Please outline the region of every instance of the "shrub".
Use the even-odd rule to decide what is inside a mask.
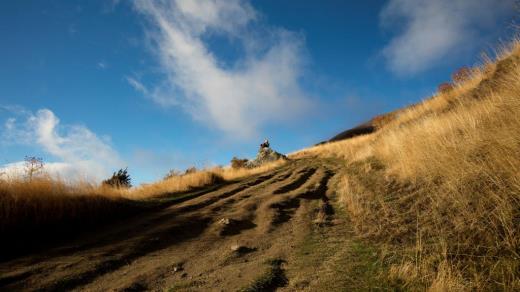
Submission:
[[[248,159],[242,159],[235,157],[233,157],[231,161],[231,167],[234,169],[246,168],[247,167]]]
[[[180,176],[182,175],[180,171],[174,169],[170,169],[172,170],[169,170],[167,174],[165,175],[163,179],[166,180],[170,179],[174,177]]]
[[[113,173],[112,177],[102,182],[103,185],[107,185],[112,187],[121,188],[130,188],[131,186],[131,179],[129,174],[128,173],[127,168],[125,168]]]
[[[438,93],[446,93],[451,90],[453,89],[453,84],[448,82],[445,82],[438,85]]]
[[[460,68],[452,74],[452,81],[455,83],[462,83],[470,79],[470,78],[472,74],[471,69],[470,69],[467,67],[462,67]]]
[[[24,162],[25,164],[25,171],[29,181],[32,181],[34,175],[35,175],[42,171],[44,167],[44,163],[42,158],[37,157],[33,156],[25,156]]]
[[[193,166],[191,167],[190,167],[186,169],[184,174],[186,175],[188,174],[192,174],[197,172],[197,168]]]

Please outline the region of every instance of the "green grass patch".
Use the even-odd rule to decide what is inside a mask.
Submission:
[[[331,199],[335,212],[334,217],[345,221],[341,223],[323,227],[313,225],[310,232],[298,247],[294,264],[288,276],[296,276],[301,283],[294,283],[298,289],[306,287],[313,291],[370,291],[374,290],[393,291],[402,291],[401,287],[389,281],[388,276],[389,263],[386,258],[381,257],[380,247],[360,239],[356,237],[348,220],[348,215],[343,206]]]

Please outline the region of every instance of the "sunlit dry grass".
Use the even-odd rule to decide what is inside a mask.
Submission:
[[[172,177],[164,180],[127,190],[113,190],[106,190],[109,192],[115,192],[124,197],[134,199],[152,198],[156,196],[160,196],[180,192],[184,192],[196,188],[204,187],[225,181],[231,181],[268,171],[272,169],[280,166],[286,162],[282,160],[269,163],[253,168],[240,168],[236,169],[229,167],[215,167],[198,171],[196,172]]]
[[[398,111],[396,117],[385,124],[375,133],[299,151],[294,157],[313,155],[339,157],[345,160],[346,174],[340,188],[342,199],[359,234],[388,246],[401,260],[393,264],[390,272],[392,279],[411,289],[429,289],[435,291],[487,290],[520,290],[520,45],[516,40],[498,56],[495,62],[488,61],[473,70],[471,78],[456,84],[452,90],[431,97],[416,105]]]
[[[236,169],[230,168],[223,168],[212,170],[221,175],[224,180],[229,181],[234,180],[253,175],[269,171],[282,165],[287,162],[281,158],[280,160],[263,164],[263,165],[253,168],[240,168]]]
[[[223,177],[219,174],[212,170],[201,170],[196,172],[172,177],[151,184],[147,184],[137,187],[129,189],[113,189],[111,188],[107,190],[108,193],[115,192],[126,198],[133,199],[145,199],[188,191],[193,189],[211,185],[224,181]]]
[[[29,182],[20,179],[0,180],[0,231],[19,229],[32,225],[37,222],[48,224],[62,220],[71,220],[79,218],[84,218],[95,217],[109,209],[115,208],[125,200],[117,194],[113,193],[108,194],[102,193],[100,187],[85,183],[73,185],[69,185],[60,181],[47,178],[35,179]]]

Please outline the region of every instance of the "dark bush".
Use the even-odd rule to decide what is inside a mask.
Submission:
[[[460,68],[452,74],[452,79],[454,83],[462,83],[470,79],[472,72],[470,71],[472,70],[467,67],[462,67]]]
[[[102,184],[118,188],[130,188],[131,186],[131,179],[129,174],[128,173],[127,168],[125,168],[113,173],[112,177],[108,179],[103,181]]]
[[[190,167],[186,169],[184,174],[186,175],[187,174],[191,174],[197,172],[197,168],[193,166],[191,167]]]
[[[248,159],[242,159],[235,157],[233,157],[231,161],[231,167],[234,169],[245,168],[247,167]]]
[[[438,92],[441,93],[446,93],[453,89],[453,85],[451,83],[447,82],[446,82],[438,85]]]

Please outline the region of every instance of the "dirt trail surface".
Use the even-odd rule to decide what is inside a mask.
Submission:
[[[346,218],[340,209],[334,189],[338,183],[340,166],[332,160],[314,159],[300,159],[291,161],[277,169],[208,191],[192,199],[166,207],[158,211],[143,214],[83,236],[74,242],[36,254],[0,263],[0,290],[57,291],[69,290],[92,291],[142,291],[146,290],[173,291],[327,291],[342,290],[348,287],[365,288],[378,288],[366,275],[356,275],[357,268],[362,269],[370,254],[349,240],[350,232]]]

